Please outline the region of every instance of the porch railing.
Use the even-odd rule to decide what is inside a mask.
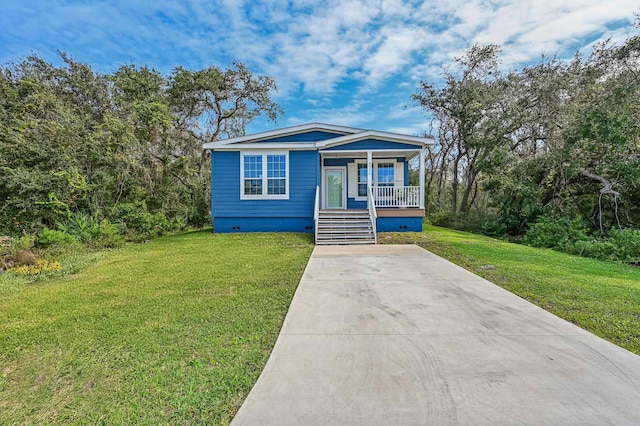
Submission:
[[[374,237],[374,241],[377,245],[377,228],[376,230],[377,222],[377,214],[375,204],[373,198],[373,187],[371,187],[371,191],[367,191],[367,202],[369,213],[370,218],[372,226],[372,230]]]
[[[417,186],[389,186],[387,187],[377,186],[372,187],[374,201],[376,207],[390,207],[415,208],[420,207],[420,188]]]
[[[314,207],[314,243],[317,242],[318,234],[318,225],[320,205],[320,199],[319,186],[316,186],[315,198]]]

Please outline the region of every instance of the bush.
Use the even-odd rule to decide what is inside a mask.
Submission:
[[[610,232],[609,240],[616,248],[615,254],[617,259],[618,260],[630,263],[636,263],[640,262],[640,230],[634,229],[622,229],[624,230],[615,229]]]
[[[78,243],[78,238],[74,236],[58,230],[45,228],[37,235],[37,243],[43,246],[47,246],[56,245],[60,246],[69,245],[73,245]]]
[[[98,232],[90,243],[93,247],[98,248],[114,248],[123,245],[125,241],[123,236],[119,234],[117,226],[103,219],[98,228]]]
[[[186,224],[184,220],[180,218],[168,219],[163,212],[150,213],[147,209],[147,204],[143,201],[139,201],[134,203],[124,203],[119,205],[115,215],[120,222],[122,230],[130,240],[143,240],[161,236],[169,232],[176,232],[186,229]]]
[[[640,230],[627,229],[621,230],[615,229],[610,231],[609,239],[596,239],[589,241],[582,241],[575,244],[572,251],[573,254],[609,261],[617,261],[636,264],[640,263]]]
[[[590,239],[581,218],[570,219],[565,217],[556,217],[544,215],[538,218],[537,222],[530,226],[523,239],[524,243],[535,247],[556,249],[556,250],[572,252],[577,242],[582,241],[587,241]]]
[[[455,215],[449,210],[441,210],[429,216],[429,219],[433,225],[437,226],[446,227],[451,227],[455,223],[457,219]]]
[[[68,236],[89,246],[96,248],[107,248],[118,247],[124,243],[124,238],[119,233],[118,227],[106,220],[100,221],[84,213],[75,213],[66,222],[60,222],[56,224],[57,232]],[[69,240],[68,244],[73,242]]]
[[[70,216],[68,220],[56,223],[56,228],[63,233],[74,236],[80,241],[85,243],[96,239],[100,232],[100,222],[86,213],[77,212]]]

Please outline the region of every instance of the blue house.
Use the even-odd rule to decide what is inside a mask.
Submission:
[[[311,123],[203,144],[203,148],[211,150],[212,176],[212,214],[215,233],[238,232],[315,232],[317,244],[376,243],[376,231],[421,231],[424,212],[424,169],[425,149],[434,142],[430,139],[385,132],[318,123]],[[420,186],[409,186],[409,162],[415,158],[420,166]]]

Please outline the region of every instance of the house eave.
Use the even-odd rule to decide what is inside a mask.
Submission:
[[[317,150],[315,144],[311,143],[266,143],[262,144],[246,144],[224,145],[207,148],[213,151],[219,151],[262,150]]]
[[[258,143],[262,140],[288,136],[311,131],[323,131],[340,135],[359,133],[363,132],[363,129],[315,122],[311,123],[263,132],[245,136],[210,142],[203,144],[203,149],[215,149],[226,146],[252,143]],[[309,142],[308,144],[315,147],[315,142]]]
[[[368,139],[376,139],[388,142],[394,142],[415,145],[418,147],[425,147],[433,144],[434,140],[432,138],[402,135],[393,133],[369,130],[354,134],[344,136],[323,141],[317,142],[316,145],[319,149],[325,149],[341,145],[360,141]]]

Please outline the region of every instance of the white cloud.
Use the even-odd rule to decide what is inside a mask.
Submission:
[[[621,28],[640,8],[635,0],[560,0],[437,0],[426,2],[411,0],[300,0],[284,2],[280,0],[186,0],[181,2],[136,0],[115,3],[110,1],[32,0],[28,6],[21,0],[6,0],[0,20],[6,34],[0,36],[5,61],[33,50],[42,52],[62,49],[107,71],[124,62],[146,63],[165,72],[178,65],[195,68],[210,65],[227,66],[234,57],[243,61],[256,71],[274,76],[281,90],[277,100],[294,103],[302,99],[310,109],[303,112],[293,111],[292,121],[301,116],[352,125],[365,124],[381,116],[392,122],[404,120],[412,125],[388,124],[396,128],[410,128],[421,123],[419,117],[399,116],[388,108],[408,100],[419,80],[437,82],[442,70],[474,43],[496,43],[503,47],[503,65],[508,68],[536,60],[542,53],[570,57],[576,48],[588,49],[593,42],[612,36],[616,40],[624,40],[626,28]],[[364,104],[360,99],[365,96],[372,101]],[[390,92],[394,99],[388,104]]]

